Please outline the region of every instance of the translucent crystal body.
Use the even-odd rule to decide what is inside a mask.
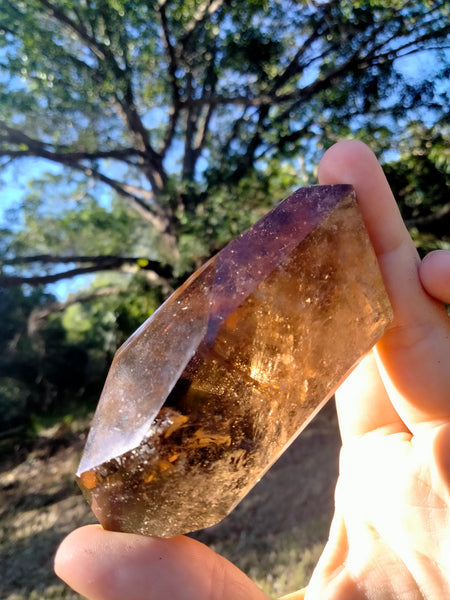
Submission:
[[[333,393],[363,355],[377,342],[391,319],[391,311],[376,260],[350,185],[301,188],[207,262],[142,325],[115,355],[76,477],[96,516],[105,528],[165,537],[195,530],[217,523],[233,509]]]

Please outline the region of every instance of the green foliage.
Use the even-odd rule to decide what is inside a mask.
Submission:
[[[253,170],[234,184],[215,184],[211,182],[209,186],[210,194],[196,205],[195,213],[181,212],[178,216],[182,229],[180,240],[180,252],[186,262],[186,267],[198,264],[206,254],[216,252],[232,239],[250,226],[274,206],[274,202],[286,197],[294,188],[299,186],[301,175],[291,162],[281,162],[273,157],[259,170]]]
[[[2,315],[0,322],[0,429],[14,426],[19,422],[27,421],[28,417],[27,412],[28,405],[34,401],[34,394],[39,378],[39,354],[28,336],[28,316],[33,309],[41,306],[51,298],[38,289],[26,295],[19,289],[4,290],[0,288],[0,311]]]
[[[87,303],[76,303],[68,307],[64,312],[62,318],[62,324],[65,331],[67,340],[71,343],[78,344],[95,355],[105,356],[111,359],[115,351],[139,325],[150,316],[162,301],[162,295],[156,290],[150,289],[147,280],[141,276],[135,276],[128,284],[127,290],[110,296],[100,297]],[[100,286],[101,282],[96,281],[94,285]]]
[[[0,307],[3,317],[0,324],[0,337],[2,344],[0,355],[0,429],[8,429],[19,424],[28,424],[30,419],[40,419],[43,414],[49,413],[64,414],[64,406],[77,411],[77,402],[83,405],[99,394],[107,368],[117,347],[149,316],[162,301],[161,295],[148,287],[147,279],[137,276],[129,283],[128,292],[99,298],[85,304],[79,302],[71,305],[62,313],[56,313],[33,327],[33,312],[45,306],[51,298],[40,290],[33,290],[27,295],[18,288],[0,289]]]
[[[46,216],[41,216],[43,197],[40,193],[38,184],[36,188],[28,198],[24,210],[25,228],[16,236],[15,241],[25,247],[31,243],[35,249],[43,253],[48,252],[62,252],[74,255],[125,254],[132,251],[138,241],[137,237],[142,225],[139,219],[118,201],[112,202],[109,208],[102,206],[92,197],[88,194],[73,207],[65,208],[60,203],[56,214],[49,214],[48,207]]]
[[[412,235],[422,253],[437,249],[450,249],[450,209],[448,192],[450,188],[450,152],[448,144],[449,125],[440,123],[430,129],[415,121],[409,128],[410,135],[401,146],[401,154],[399,159],[386,165],[385,171],[398,201],[405,221],[410,226]]]
[[[2,416],[0,419],[0,430],[12,428],[19,423],[26,421],[27,408],[27,404],[30,394],[30,389],[25,382],[7,376],[3,377],[0,376],[0,407]]]
[[[314,182],[315,167],[323,150],[339,139],[357,137],[369,143],[387,162],[387,172],[418,245],[425,249],[448,245],[448,105],[450,101],[448,40],[450,8],[445,0],[352,1],[236,0],[209,2],[198,0],[153,2],[116,0],[6,0],[0,4],[0,176],[5,190],[14,178],[29,184],[21,199],[2,216],[0,246],[0,302],[5,304],[4,358],[0,359],[0,392],[6,403],[42,409],[94,389],[118,344],[151,313],[170,288],[295,187]],[[70,301],[63,311],[43,290],[61,288],[13,288],[20,285],[41,286],[88,273],[99,273],[89,291],[80,290],[84,302]],[[30,324],[49,301],[54,308],[30,335]]]

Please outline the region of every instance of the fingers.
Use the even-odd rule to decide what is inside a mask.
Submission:
[[[228,561],[197,541],[183,536],[170,539],[161,539],[107,531],[98,526],[87,526],[73,532],[62,542],[55,559],[55,570],[58,576],[65,581],[76,591],[90,600],[206,600],[268,600],[267,596],[249,579]]]
[[[404,225],[396,203],[384,174],[376,158],[369,148],[360,142],[352,141],[338,143],[327,151],[319,166],[319,183],[351,183],[355,189],[359,205],[370,237],[378,258],[387,290],[394,308],[395,327],[401,327],[415,321],[427,307],[428,299],[421,288],[417,273],[418,266],[420,261],[413,243]],[[417,300],[413,303],[408,301],[412,296]],[[416,306],[417,301],[420,305]]]
[[[420,278],[423,286],[429,295],[443,302],[450,303],[450,251],[440,250],[442,251],[434,251],[430,253],[425,257],[420,265],[419,272]]]
[[[385,283],[394,311],[394,320],[383,338],[377,345],[377,352],[383,367],[382,371],[383,383],[398,413],[405,424],[412,431],[420,423],[431,423],[447,418],[450,414],[450,370],[449,366],[450,348],[449,322],[445,309],[426,293],[419,278],[419,259],[410,237],[404,225],[384,174],[374,154],[363,143],[353,141],[339,143],[326,152],[319,167],[319,180],[321,184],[349,183],[354,186],[363,217],[376,252]],[[372,403],[374,413],[379,409],[381,414],[388,414],[385,395],[378,398],[368,393],[365,401]],[[363,419],[368,406],[360,404],[358,415],[354,421],[355,425]]]

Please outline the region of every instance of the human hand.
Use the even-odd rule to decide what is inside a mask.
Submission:
[[[347,179],[354,183],[394,310],[394,320],[383,338],[340,388],[336,398],[343,446],[341,453],[340,474],[336,491],[336,509],[328,543],[307,590],[306,599],[326,598],[331,600],[388,599],[416,600],[450,598],[450,322],[442,304],[436,300],[450,302],[450,252],[433,252],[421,264],[399,215],[382,172],[364,147],[356,143],[346,143],[331,148],[319,170],[322,184]]]
[[[373,154],[360,142],[343,142],[330,149],[323,158],[319,170],[320,183],[353,183],[394,310],[394,320],[373,353],[369,354],[341,387],[336,397],[343,444],[339,477],[336,493],[336,510],[328,543],[307,589],[289,596],[298,600],[427,600],[450,597],[450,322],[441,301],[450,302],[450,252],[434,252],[421,263],[402,221],[385,178]],[[75,531],[60,546],[55,561],[56,573],[81,594],[92,600],[267,600],[267,596],[233,565],[197,541],[183,536],[166,540],[106,531],[98,526],[88,526]]]

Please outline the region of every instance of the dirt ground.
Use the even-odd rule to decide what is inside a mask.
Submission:
[[[309,577],[326,539],[333,506],[333,494],[338,465],[339,442],[334,405],[330,403],[292,445],[239,506],[219,525],[193,535],[237,564],[269,594],[275,597],[303,586]],[[57,579],[52,570],[53,556],[61,539],[74,528],[95,521],[73,478],[87,434],[87,422],[77,422],[68,427],[56,427],[45,432],[32,447],[25,449],[18,444],[0,458],[0,600],[24,600],[79,599],[80,597]]]

